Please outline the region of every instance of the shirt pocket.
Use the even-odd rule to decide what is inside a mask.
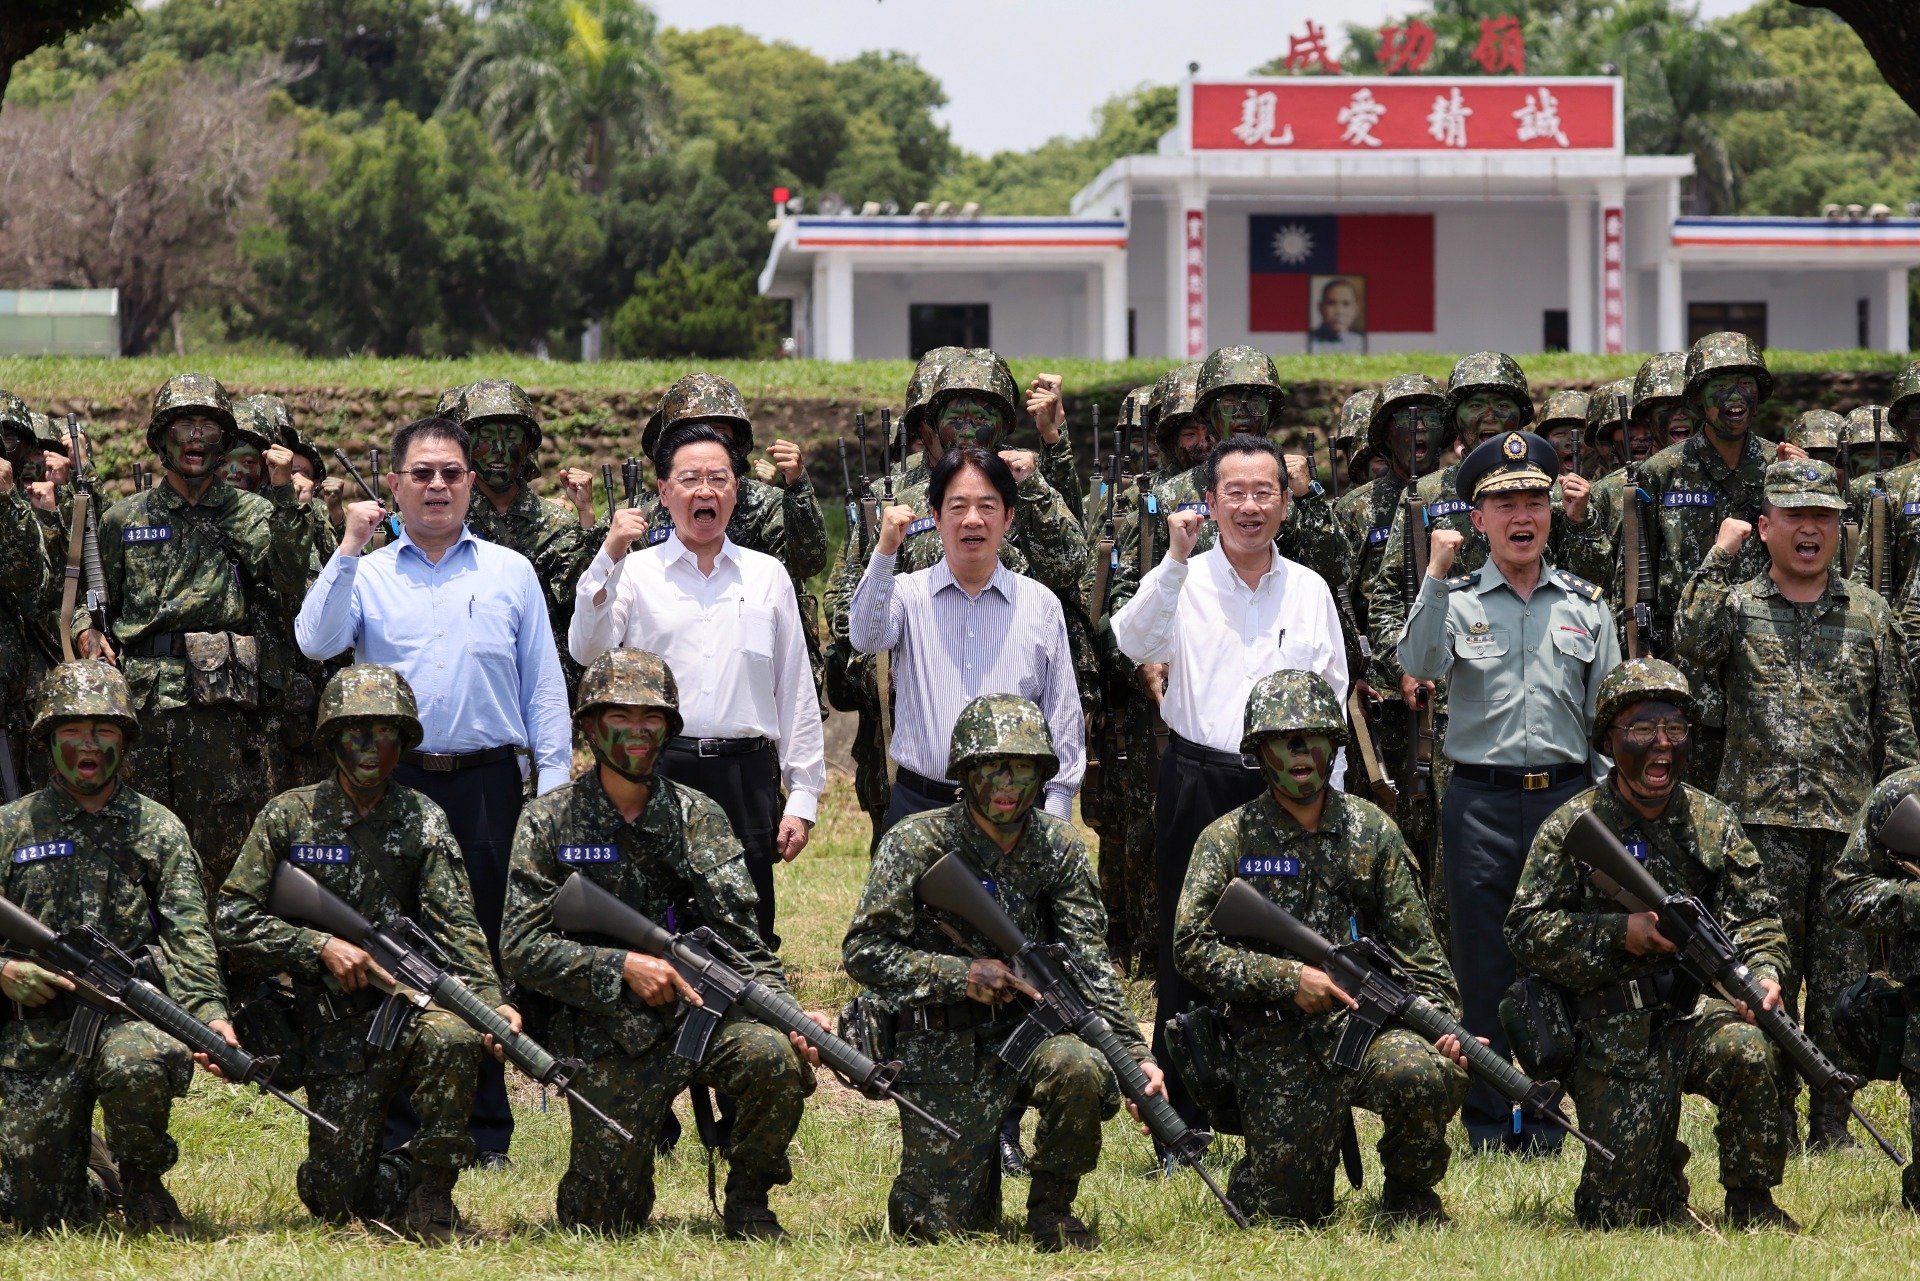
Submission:
[[[1551,638],[1554,648],[1567,657],[1581,663],[1590,663],[1595,656],[1597,645],[1596,637],[1589,632],[1576,629],[1568,624],[1557,622],[1552,624]]]
[[[742,600],[738,606],[738,643],[742,652],[749,660],[770,665],[774,656],[777,632],[776,615],[772,607]]]
[[[1449,702],[1490,703],[1504,700],[1508,694],[1511,634],[1503,629],[1493,629],[1482,632],[1457,632],[1451,637],[1455,663],[1448,685]]]

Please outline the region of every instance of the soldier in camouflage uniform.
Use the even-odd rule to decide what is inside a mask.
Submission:
[[[1448,1168],[1447,1121],[1466,1096],[1467,1075],[1443,1055],[1459,1047],[1435,1047],[1407,1028],[1380,1030],[1355,1072],[1334,1065],[1333,1050],[1345,1027],[1336,987],[1322,970],[1217,934],[1208,921],[1227,884],[1238,876],[1324,937],[1344,941],[1356,929],[1392,954],[1413,993],[1456,1015],[1459,995],[1423,899],[1412,859],[1388,816],[1370,802],[1327,787],[1335,751],[1348,740],[1344,718],[1331,685],[1310,672],[1282,671],[1263,677],[1248,696],[1241,750],[1260,759],[1268,791],[1212,823],[1198,839],[1182,890],[1174,930],[1179,970],[1213,1001],[1222,1004],[1235,1041],[1232,1071],[1246,1136],[1247,1154],[1233,1169],[1229,1192],[1244,1210],[1315,1224],[1334,1211],[1334,1166],[1351,1106],[1379,1113],[1385,1126],[1377,1149],[1387,1176],[1380,1209],[1389,1216],[1443,1222],[1447,1218],[1435,1188]]]
[[[390,1050],[369,1045],[370,1029],[382,1001],[367,953],[349,942],[275,916],[265,905],[282,861],[298,866],[362,915],[375,922],[406,914],[439,945],[453,974],[518,1029],[519,1014],[505,1004],[474,909],[463,858],[444,814],[427,796],[390,780],[401,752],[417,746],[422,734],[412,690],[398,671],[375,664],[355,664],[335,675],[322,695],[315,736],[336,763],[332,779],[277,795],[257,818],[218,900],[217,939],[235,973],[253,981],[286,973],[291,983],[288,1015],[302,1041],[309,1105],[340,1126],[336,1135],[310,1123],[307,1156],[297,1171],[297,1192],[312,1214],[328,1222],[381,1221],[429,1243],[450,1240],[460,1232],[451,1196],[460,1170],[475,1159],[468,1129],[484,1038],[453,1015],[436,1009],[415,1012]],[[409,1181],[403,1202],[391,1172],[381,1170],[381,1132],[391,1099],[408,1089],[420,1123],[408,1146]]]
[[[636,1136],[629,1145],[574,1107],[569,1165],[557,1193],[557,1216],[565,1226],[628,1232],[645,1226],[655,1200],[653,1169],[658,1131],[672,1098],[691,1082],[715,1088],[738,1101],[722,1220],[730,1238],[781,1238],[786,1235],[768,1204],[768,1191],[793,1177],[787,1152],[814,1081],[794,1042],[734,1009],[727,1014],[698,1066],[674,1056],[672,1047],[691,989],[671,965],[657,957],[560,935],[552,924],[552,900],[563,882],[578,872],[667,929],[712,928],[742,960],[746,976],[784,993],[781,963],[763,944],[756,922],[756,893],[741,846],[717,803],[654,772],[660,749],[682,729],[675,679],[661,657],[638,649],[614,648],[597,657],[583,676],[576,724],[595,754],[596,769],[528,804],[516,834],[502,932],[502,963],[514,982],[549,1000],[552,1047],[584,1064],[574,1081]]]
[[[107,664],[85,661],[60,665],[49,674],[32,734],[46,742],[54,760],[55,783],[0,810],[0,893],[57,932],[90,926],[127,953],[160,961],[168,995],[236,1045],[226,1014],[198,858],[179,819],[121,778],[123,755],[141,734],[126,681]],[[144,1021],[108,1014],[94,1044],[76,1057],[67,1044],[77,1004],[68,981],[23,958],[9,958],[0,969],[0,990],[14,1005],[14,1016],[0,1031],[0,1156],[12,1178],[15,1222],[26,1231],[87,1222],[97,1214],[87,1192],[88,1130],[97,1101],[125,1188],[123,1211],[130,1230],[185,1234],[186,1222],[161,1177],[178,1160],[178,1147],[167,1131],[172,1099],[186,1094],[195,1059],[182,1044]]]
[[[1852,1062],[1834,1035],[1833,1008],[1844,988],[1869,967],[1860,935],[1835,926],[1820,902],[1855,815],[1878,778],[1920,762],[1909,698],[1909,666],[1889,605],[1866,585],[1832,572],[1843,500],[1834,468],[1813,460],[1789,460],[1767,468],[1759,535],[1772,564],[1761,574],[1742,579],[1734,559],[1750,539],[1745,523],[1729,518],[1682,596],[1675,652],[1726,690],[1726,735],[1741,748],[1725,754],[1714,793],[1736,813],[1758,851],[1789,943],[1782,976],[1792,1008],[1805,987],[1804,1025],[1816,1045],[1845,1067]],[[1811,1101],[1809,1146],[1848,1146],[1844,1094],[1830,1093]]]
[[[294,720],[311,727],[313,707],[298,709],[288,706],[287,693],[292,680],[294,659],[301,656],[291,630],[302,596],[283,597],[276,594],[271,614],[257,620],[256,637],[259,643],[260,703],[248,725],[246,750],[267,763],[262,792],[271,795],[292,785],[288,722]],[[277,434],[263,407],[250,397],[231,402],[237,427],[220,469],[221,479],[241,493],[261,494],[267,481],[265,453],[277,442]],[[311,512],[302,507],[311,528]],[[308,568],[314,567],[311,553]]]
[[[1589,403],[1588,394],[1574,389],[1563,389],[1549,394],[1539,416],[1537,432],[1553,443],[1558,454],[1561,472],[1576,472],[1590,478],[1603,473],[1599,470],[1601,461],[1593,450],[1576,451],[1576,443],[1584,443]]]
[[[1840,440],[1848,427],[1847,420],[1839,414],[1826,410],[1815,409],[1802,413],[1787,434],[1786,443],[1799,453],[1790,456],[1804,457],[1838,467]]]
[[[9,392],[0,392],[0,704],[0,729],[4,729],[8,742],[0,747],[16,788],[25,789],[31,684],[37,677],[36,665],[30,661],[27,621],[39,608],[52,576],[44,535],[26,494],[23,467],[35,440],[25,404]],[[0,796],[0,803],[10,799],[11,793]]]
[[[1902,464],[1890,473],[1886,487],[1889,494],[1895,565],[1894,571],[1895,597],[1905,599],[1914,589],[1915,552],[1920,549],[1920,462]],[[1909,457],[1920,458],[1920,359],[1907,365],[1893,380],[1886,419],[1902,436]]]
[[[918,1103],[962,1133],[952,1142],[903,1111],[901,1165],[889,1197],[890,1230],[918,1241],[995,1228],[1000,1212],[1000,1168],[994,1157],[995,1129],[1010,1107],[1032,1106],[1039,1114],[1028,1199],[1027,1232],[1042,1250],[1092,1248],[1097,1238],[1072,1211],[1081,1179],[1096,1167],[1101,1147],[1100,1123],[1117,1112],[1121,1096],[1111,1069],[1094,1049],[1069,1034],[1043,1041],[1024,1071],[1016,1074],[996,1053],[1021,1016],[1014,999],[1034,993],[973,926],[921,904],[914,889],[921,875],[945,853],[963,858],[1031,941],[1064,946],[1085,977],[1096,1008],[1157,1089],[1162,1081],[1115,980],[1104,942],[1107,924],[1083,845],[1070,824],[1045,813],[1036,802],[1058,764],[1045,720],[1036,704],[1012,694],[974,698],[956,720],[951,743],[951,772],[962,781],[963,799],[944,809],[910,816],[884,836],[843,944],[843,963],[878,1018],[893,1025],[895,1050]]]
[[[155,395],[146,438],[166,468],[163,483],[115,503],[100,518],[99,545],[111,615],[111,640],[90,629],[79,635],[79,650],[89,656],[118,655],[145,731],[127,757],[129,780],[182,816],[207,874],[209,896],[223,879],[272,784],[254,728],[259,649],[283,603],[300,599],[311,558],[310,524],[291,486],[291,452],[279,445],[266,451],[269,484],[262,494],[241,493],[218,475],[220,460],[237,432],[229,393],[216,379],[200,373],[171,377]]]
[[[289,787],[320,781],[332,772],[331,755],[315,744],[313,731],[320,695],[331,675],[345,666],[345,659],[319,663],[302,655],[293,634],[293,624],[305,591],[289,601],[282,639],[288,658],[289,670],[279,718],[279,730],[288,761],[287,775]],[[264,424],[268,439],[293,451],[293,489],[305,507],[313,540],[305,586],[310,586],[338,546],[337,540],[318,490],[329,472],[318,448],[298,435],[285,400],[275,395],[257,394],[246,399],[256,419]]]
[[[1858,526],[1858,555],[1856,564],[1842,564],[1841,573],[1858,574],[1874,589],[1891,598],[1898,580],[1898,561],[1903,550],[1897,543],[1904,506],[1892,497],[1905,489],[1912,478],[1920,473],[1920,464],[1906,460],[1904,441],[1880,406],[1862,405],[1848,412],[1841,433],[1842,447],[1835,462],[1844,460],[1851,475],[1841,477],[1848,504],[1847,520]],[[1874,583],[1865,576],[1870,574],[1873,502],[1877,497],[1887,495],[1886,542],[1882,583]],[[1876,427],[1875,412],[1883,416]]]
[[[1780,1102],[1781,1061],[1770,1040],[1731,1004],[1703,992],[1676,968],[1651,913],[1628,913],[1594,885],[1565,847],[1568,831],[1581,815],[1593,812],[1670,892],[1695,895],[1720,922],[1774,1002],[1787,964],[1786,941],[1761,862],[1732,809],[1679,779],[1685,774],[1693,702],[1682,672],[1661,660],[1639,659],[1620,664],[1603,680],[1596,705],[1592,745],[1615,762],[1610,776],[1557,809],[1535,834],[1505,926],[1506,940],[1522,969],[1564,989],[1578,1032],[1571,1087],[1581,1127],[1616,1155],[1611,1163],[1588,1154],[1575,1199],[1575,1219],[1587,1228],[1674,1222],[1687,1216],[1689,1150],[1677,1137],[1683,1092],[1704,1095],[1717,1107],[1716,1137],[1728,1219],[1736,1226],[1795,1225],[1772,1201],[1771,1189],[1781,1183],[1788,1146]]]

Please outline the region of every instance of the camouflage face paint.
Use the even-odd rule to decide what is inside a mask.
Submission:
[[[399,728],[390,722],[364,721],[347,724],[336,736],[333,754],[342,784],[361,792],[371,792],[384,785],[399,761],[401,738]]]
[[[1497,391],[1482,391],[1467,397],[1460,405],[1456,414],[1457,424],[1464,439],[1476,443],[1500,432],[1519,429],[1522,413],[1519,403],[1509,394]]]
[[[962,442],[977,444],[990,450],[1010,428],[999,407],[983,397],[965,393],[959,393],[943,398],[935,423],[944,449],[949,449]]]
[[[1005,829],[1019,825],[1038,801],[1043,785],[1039,763],[1028,757],[983,758],[969,766],[961,783],[968,807],[977,818],[990,826]]]
[[[224,455],[222,427],[217,423],[204,417],[185,417],[176,420],[167,428],[162,440],[162,459],[166,468],[185,479],[199,479],[212,473]]]
[[[230,485],[247,492],[255,492],[260,489],[264,475],[264,465],[262,453],[257,447],[246,443],[236,443],[228,452],[221,468],[221,474]]]
[[[1666,413],[1663,427],[1667,443],[1675,443],[1685,439],[1692,434],[1694,427],[1694,416],[1690,408],[1683,403],[1677,403]]]
[[[529,436],[523,425],[511,419],[497,418],[481,421],[471,426],[472,458],[479,479],[493,490],[510,489],[521,478],[528,455]]]
[[[651,779],[658,756],[668,737],[668,724],[665,715],[653,708],[604,708],[593,719],[588,734],[590,747],[597,762],[631,782],[645,782]]]
[[[59,723],[53,728],[50,745],[54,767],[62,787],[77,796],[88,797],[98,795],[112,785],[120,766],[124,744],[124,732],[120,725],[108,720],[78,719]]]
[[[1236,434],[1264,435],[1267,429],[1273,400],[1267,393],[1256,392],[1227,391],[1215,397],[1210,407],[1210,414],[1213,425],[1223,438]]]
[[[1191,418],[1181,424],[1175,437],[1172,463],[1178,470],[1189,470],[1204,461],[1217,440],[1209,425],[1197,419]]]
[[[1330,773],[1334,750],[1331,737],[1322,732],[1296,733],[1273,734],[1261,741],[1259,756],[1263,773],[1270,787],[1280,795],[1299,803],[1310,803],[1324,790]]]
[[[1685,721],[1685,714],[1674,705],[1661,701],[1649,701],[1629,706],[1617,720],[1609,737],[1618,785],[1628,798],[1649,809],[1663,809],[1679,780],[1686,774],[1692,740],[1674,743],[1662,732],[1646,745],[1636,745],[1622,729],[1626,726],[1664,721]]]
[[[1437,440],[1444,418],[1444,411],[1440,406],[1432,404],[1398,405],[1389,416],[1387,436],[1392,465],[1406,478],[1423,473],[1429,468],[1429,452],[1432,442]]]
[[[1752,419],[1759,403],[1758,381],[1751,373],[1730,372],[1713,375],[1706,379],[1701,389],[1702,414],[1709,431],[1722,440],[1733,441],[1743,439],[1752,424]]]

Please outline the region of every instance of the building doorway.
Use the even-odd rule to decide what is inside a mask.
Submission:
[[[948,346],[976,348],[991,346],[988,303],[928,303],[909,305],[909,359],[917,360],[934,348]]]

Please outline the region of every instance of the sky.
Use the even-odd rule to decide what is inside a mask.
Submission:
[[[868,49],[905,50],[941,81],[950,100],[943,116],[955,142],[968,151],[1028,150],[1054,135],[1080,136],[1090,132],[1093,112],[1104,99],[1144,83],[1171,83],[1184,76],[1188,62],[1199,62],[1202,76],[1237,76],[1287,50],[1288,35],[1302,32],[1309,18],[1323,27],[1337,56],[1346,22],[1374,24],[1421,7],[1406,0],[958,0],[647,0],[664,24],[688,30],[731,23],[763,38],[797,43],[835,62]],[[1701,0],[1701,12],[1710,19],[1747,8],[1754,0]]]

